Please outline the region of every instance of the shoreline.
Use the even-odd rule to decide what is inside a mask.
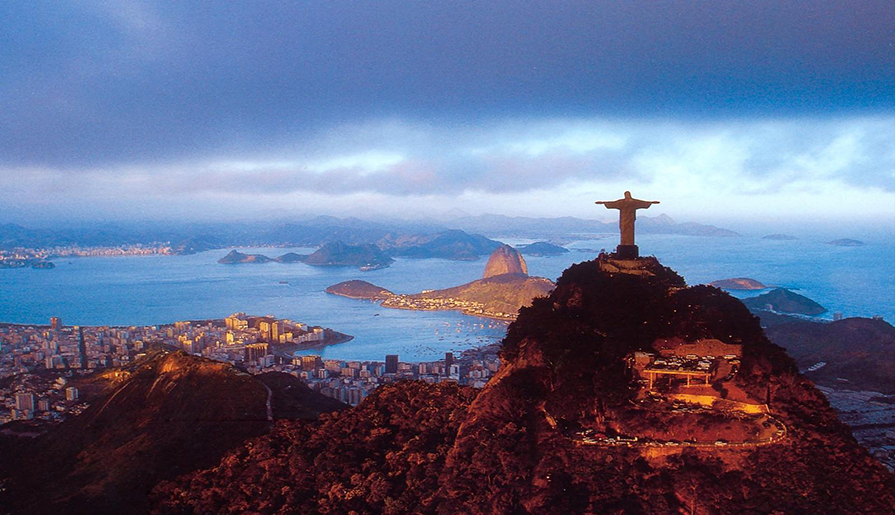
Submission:
[[[186,320],[160,324],[138,325],[80,325],[74,324],[61,326],[61,330],[78,327],[87,329],[92,328],[126,329],[140,327],[159,327],[172,326],[176,323],[181,322],[187,322],[191,324],[204,325],[209,324],[224,327],[226,323],[224,319],[200,319],[196,320]],[[309,348],[319,348],[348,342],[354,339],[354,336],[328,328],[324,328],[324,335],[334,335],[334,339],[325,339],[321,342],[310,345],[305,345],[292,343],[288,344],[272,344],[279,346],[292,346],[301,347],[300,351]],[[53,327],[49,324],[34,324],[7,322],[0,321],[0,328],[5,327],[17,327],[24,328],[45,329],[49,330]]]
[[[390,306],[383,303],[389,298],[382,299],[378,299],[367,297],[327,291],[326,293],[329,294],[351,299],[365,301],[375,304],[388,309],[395,309],[411,311],[425,311],[429,312],[448,311],[458,312],[465,315],[474,317],[507,322],[511,322],[515,321],[516,317],[503,317],[468,311],[462,308],[453,309],[449,308],[440,309],[434,308],[420,308],[400,306]]]
[[[326,339],[322,342],[315,342],[312,344],[298,344],[294,343],[286,344],[275,344],[271,346],[274,353],[280,354],[283,357],[295,358],[295,353],[301,351],[321,349],[331,346],[346,343],[352,341],[355,337],[351,335],[330,330],[330,334],[338,335],[329,340]]]
[[[433,308],[421,308],[397,306],[387,306],[381,303],[380,304],[382,307],[390,309],[395,309],[411,311],[426,311],[430,312],[449,311],[458,312],[465,315],[474,317],[507,322],[512,322],[516,320],[516,317],[499,317],[495,315],[489,315],[481,313],[471,312],[465,310],[461,308],[454,309],[448,308],[441,309]]]

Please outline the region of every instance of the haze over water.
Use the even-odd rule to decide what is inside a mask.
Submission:
[[[507,324],[450,312],[405,311],[383,308],[374,303],[329,295],[323,290],[330,285],[350,279],[361,279],[402,294],[457,285],[480,278],[486,260],[469,262],[399,259],[389,268],[364,273],[352,268],[317,268],[299,264],[266,263],[223,266],[216,261],[228,251],[223,249],[186,256],[108,257],[57,260],[54,270],[12,269],[0,271],[0,322],[47,324],[50,316],[61,316],[65,325],[152,325],[184,320],[221,318],[238,311],[260,315],[267,314],[331,328],[355,336],[353,341],[308,352],[336,359],[382,360],[385,354],[397,353],[406,361],[436,360],[447,351],[457,351],[501,340]],[[865,247],[835,247],[818,240],[773,241],[752,237],[719,238],[666,235],[642,235],[637,238],[643,255],[654,255],[693,285],[731,277],[751,277],[768,285],[790,288],[828,307],[827,319],[837,310],[847,316],[882,316],[888,321],[895,320],[895,281],[888,256],[895,254],[895,241],[870,241]],[[530,274],[555,279],[571,264],[592,259],[601,248],[613,248],[617,236],[607,236],[600,240],[579,241],[569,246],[574,251],[558,257],[526,257]],[[250,249],[274,257],[289,251],[310,252],[306,249]],[[740,298],[760,292],[734,293]],[[506,240],[513,245],[523,240]]]

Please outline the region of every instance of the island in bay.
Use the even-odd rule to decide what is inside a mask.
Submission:
[[[848,238],[833,240],[826,243],[834,246],[847,247],[854,247],[863,246],[866,244],[862,241]]]
[[[714,281],[708,284],[716,287],[729,290],[761,290],[769,288],[762,283],[752,278],[738,277],[740,278],[731,278]]]
[[[304,255],[289,253],[273,258],[260,254],[246,254],[233,250],[217,262],[224,264],[266,263],[270,262],[287,263],[296,263],[301,262],[309,265],[325,267],[342,266],[354,266],[365,271],[388,267],[394,260],[373,244],[351,245],[339,241],[325,244],[312,254]]]
[[[793,241],[799,239],[796,237],[791,235],[779,233],[770,234],[766,235],[761,238],[767,240],[784,241]]]
[[[548,256],[555,256],[565,254],[570,251],[564,247],[547,242],[541,241],[517,247],[522,254],[539,257]]]
[[[777,288],[769,292],[755,297],[745,299],[741,302],[751,309],[762,310],[768,310],[781,313],[815,316],[825,313],[827,309],[811,299],[786,289],[782,288]]]
[[[504,245],[499,247],[491,254],[482,278],[456,287],[438,290],[428,290],[415,294],[396,294],[386,289],[364,281],[355,280],[343,282],[326,288],[326,293],[359,299],[381,301],[383,307],[418,310],[457,310],[470,315],[506,320],[513,320],[521,307],[530,305],[534,298],[548,295],[556,285],[549,279],[529,276],[526,264],[521,254],[510,246]]]

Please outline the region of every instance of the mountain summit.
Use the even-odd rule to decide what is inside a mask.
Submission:
[[[528,275],[528,270],[525,261],[519,251],[507,245],[502,245],[493,252],[490,257],[484,271],[483,278],[486,279],[500,275],[507,274],[517,274]]]
[[[602,254],[598,259],[574,265],[564,272],[553,292],[522,309],[503,342],[501,370],[482,391],[453,385],[404,382],[380,387],[358,407],[334,414],[317,423],[281,423],[273,433],[227,455],[219,465],[162,485],[155,490],[156,513],[243,511],[264,512],[477,514],[828,513],[889,513],[895,501],[895,476],[861,447],[812,383],[800,375],[792,359],[765,337],[757,320],[741,302],[713,286],[688,287],[679,275],[653,258],[619,261]]]

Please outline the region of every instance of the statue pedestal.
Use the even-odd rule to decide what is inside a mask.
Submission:
[[[618,259],[637,259],[639,256],[639,250],[637,245],[618,245],[614,256]]]

